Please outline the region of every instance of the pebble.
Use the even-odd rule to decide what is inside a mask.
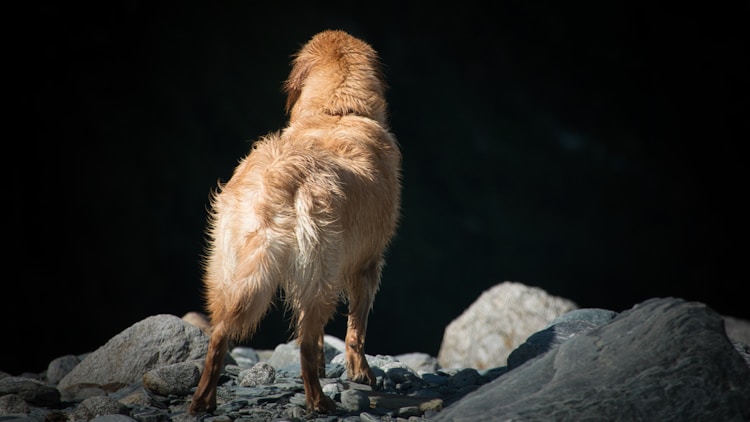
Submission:
[[[398,356],[380,355],[366,357],[377,379],[375,388],[347,380],[344,354],[333,350],[327,350],[326,377],[320,380],[324,393],[335,401],[337,408],[334,414],[323,414],[307,410],[299,363],[299,355],[292,344],[277,346],[278,353],[265,354],[246,347],[236,347],[230,351],[236,363],[226,365],[220,377],[217,392],[217,409],[210,413],[191,415],[187,411],[199,376],[193,368],[200,368],[202,362],[195,361],[163,366],[147,372],[142,383],[118,386],[82,385],[59,394],[52,384],[39,381],[46,374],[38,374],[36,381],[24,377],[30,374],[17,377],[0,375],[0,422],[22,420],[29,422],[92,420],[99,422],[162,422],[166,421],[189,422],[242,422],[259,421],[296,422],[423,421],[435,416],[446,406],[504,373],[506,368],[494,368],[485,372],[470,368],[454,369],[439,369],[434,358],[421,354],[404,355],[404,360],[417,368],[401,361]],[[271,356],[261,361],[260,355]],[[66,357],[65,364],[70,366],[70,359]]]

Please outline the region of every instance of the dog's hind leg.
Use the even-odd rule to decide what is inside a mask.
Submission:
[[[228,347],[228,340],[249,338],[271,305],[278,287],[279,275],[274,265],[278,261],[271,256],[272,248],[264,247],[262,237],[251,235],[237,254],[238,261],[230,271],[225,272],[222,253],[212,257],[207,273],[208,305],[213,325],[204,369],[189,408],[190,413],[205,411],[213,411],[216,407],[216,387]],[[230,282],[218,281],[215,274],[225,274]]]
[[[216,388],[221,370],[228,347],[228,341],[223,321],[213,326],[204,368],[201,378],[192,399],[189,410],[191,414],[203,411],[213,411],[216,407]]]
[[[322,298],[318,303],[307,302],[307,306],[299,313],[298,330],[298,340],[300,347],[300,356],[301,370],[305,392],[307,409],[327,413],[333,413],[336,409],[335,402],[323,393],[320,383],[321,372],[324,377],[325,363],[323,349],[324,327],[335,311],[335,298],[327,300]]]
[[[376,379],[366,359],[364,348],[368,317],[379,285],[382,261],[375,261],[366,266],[352,279],[348,280],[347,286],[348,292],[349,309],[345,342],[346,346],[345,354],[348,377],[353,381],[375,386]]]

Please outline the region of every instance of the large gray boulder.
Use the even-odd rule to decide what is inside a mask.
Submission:
[[[713,421],[750,421],[750,370],[727,337],[721,316],[703,304],[675,298],[649,299],[620,314],[610,321],[570,339],[529,360],[466,396],[437,414],[435,421],[473,421],[544,420],[567,421],[594,420],[621,421],[643,420],[674,421],[700,420]]]
[[[437,359],[442,368],[465,368],[486,369],[505,366],[510,353],[532,334],[545,327],[557,317],[577,308],[576,304],[570,300],[550,295],[540,288],[507,281],[496,285],[485,291],[459,316],[446,327]]]
[[[199,328],[174,315],[158,314],[141,320],[118,334],[98,349],[91,353],[60,380],[58,387],[60,391],[77,384],[129,384],[142,381],[143,374],[154,368],[175,363],[205,358],[208,346],[208,336]]]
[[[610,321],[617,316],[617,312],[609,310],[594,308],[586,308],[571,311],[555,319],[543,330],[536,332],[510,354],[508,358],[508,369],[512,369],[539,355],[543,354],[576,336],[587,332]]]

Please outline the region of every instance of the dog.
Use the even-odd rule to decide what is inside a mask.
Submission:
[[[336,403],[322,392],[319,378],[326,376],[323,349],[324,329],[342,300],[348,305],[345,356],[349,380],[374,386],[377,380],[367,362],[364,350],[366,326],[380,282],[385,253],[396,231],[400,213],[402,156],[396,138],[390,131],[385,93],[387,88],[379,55],[369,44],[341,30],[325,30],[315,35],[293,56],[291,73],[283,84],[289,121],[283,130],[268,134],[254,142],[249,153],[241,159],[229,181],[212,190],[203,278],[206,306],[211,322],[211,334],[204,368],[189,408],[189,413],[210,412],[216,408],[216,387],[229,341],[249,340],[280,291],[287,311],[291,311],[300,355],[301,370],[308,411],[335,413]]]

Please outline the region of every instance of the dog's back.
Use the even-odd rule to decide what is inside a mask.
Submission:
[[[255,328],[246,324],[257,320],[236,314],[237,310],[252,304],[260,288],[271,290],[263,295],[273,294],[279,286],[284,289],[292,311],[314,307],[313,302],[330,301],[334,307],[356,271],[368,266],[381,266],[383,253],[395,229],[397,218],[399,194],[397,172],[399,157],[391,136],[374,122],[357,116],[305,118],[312,126],[285,130],[280,134],[271,135],[256,143],[251,154],[240,163],[231,179],[215,197],[211,230],[212,242],[206,277],[212,320],[222,321],[234,315],[240,318],[231,324],[230,337],[242,339]],[[359,283],[351,288],[372,290],[368,295],[374,295],[378,284],[363,285]]]
[[[251,335],[274,299],[277,291],[282,288],[286,305],[294,314],[301,353],[302,369],[308,408],[329,412],[335,408],[333,402],[322,394],[318,380],[324,369],[322,358],[323,329],[334,313],[339,300],[344,297],[349,305],[346,355],[349,378],[374,385],[374,377],[364,357],[364,341],[367,318],[379,285],[384,252],[395,231],[399,215],[401,157],[395,138],[389,133],[383,81],[377,56],[369,45],[341,31],[323,31],[307,43],[295,58],[292,71],[285,85],[288,97],[289,124],[283,131],[269,135],[254,144],[251,153],[241,161],[232,177],[213,197],[209,228],[210,241],[205,271],[206,297],[213,328],[205,370],[191,405],[192,412],[215,408],[215,389],[221,362],[216,362],[226,353],[227,339],[244,339]]]

